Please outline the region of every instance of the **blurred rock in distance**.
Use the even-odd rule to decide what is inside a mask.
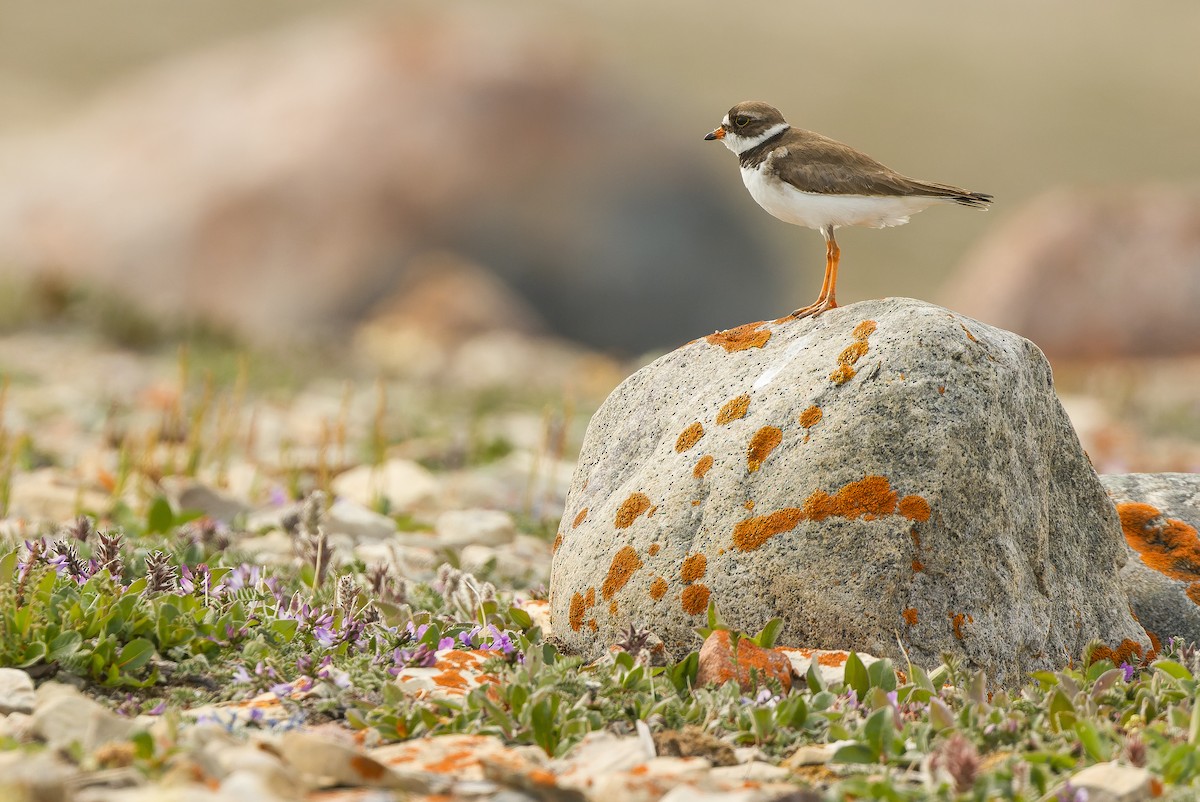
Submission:
[[[989,233],[968,257],[945,291],[946,306],[1026,336],[1053,358],[1169,357],[1200,353],[1200,214],[1200,189],[1168,186],[1133,186],[1106,190],[1056,189],[1035,199]]]
[[[458,386],[480,388],[515,384],[536,388],[572,387],[590,394],[605,393],[623,378],[620,363],[551,335],[535,309],[489,271],[454,254],[439,251],[412,259],[403,284],[371,311],[369,318],[355,330],[354,350],[390,373],[430,381],[441,379]]]
[[[699,160],[704,153],[698,132],[669,129],[636,87],[622,86],[590,57],[581,34],[524,20],[517,13],[446,12],[328,20],[242,40],[168,62],[118,86],[56,129],[0,140],[0,264],[7,270],[51,270],[122,289],[163,314],[209,317],[260,340],[277,341],[342,332],[405,282],[412,256],[438,249],[453,250],[493,270],[530,302],[556,332],[593,345],[630,351],[680,342],[727,324],[763,316],[779,290],[766,268],[767,250],[723,208],[733,193],[709,186]]]

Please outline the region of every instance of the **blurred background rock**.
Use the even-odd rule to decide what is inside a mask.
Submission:
[[[1200,201],[1199,6],[1186,0],[1011,2],[1002,8],[944,0],[920,3],[801,3],[741,8],[681,2],[505,3],[362,2],[351,8],[306,0],[214,1],[181,5],[132,0],[70,6],[0,0],[0,269],[9,288],[0,321],[10,332],[33,326],[68,308],[112,306],[107,322],[135,344],[149,331],[198,321],[269,348],[313,342],[419,378],[541,375],[552,385],[579,369],[601,387],[621,376],[592,352],[624,357],[665,349],[712,330],[784,313],[815,293],[821,267],[819,238],[764,215],[741,188],[733,157],[701,137],[735,101],[760,97],[780,107],[794,123],[846,141],[906,173],[996,194],[990,214],[929,212],[902,229],[845,231],[841,300],[903,295],[935,300],[1030,337],[1047,349],[1091,453],[1106,468],[1199,469],[1200,426]]]

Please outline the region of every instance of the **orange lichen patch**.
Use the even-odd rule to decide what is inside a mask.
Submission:
[[[601,587],[601,597],[606,601],[611,599],[627,583],[634,572],[641,567],[642,563],[635,550],[630,546],[624,546],[614,555],[606,577]]]
[[[913,542],[915,548],[919,550],[921,547],[921,538],[916,526],[913,526],[910,531],[910,536]]]
[[[924,522],[929,520],[931,513],[931,508],[928,502],[922,497],[918,495],[907,495],[900,500],[898,506],[898,510],[901,515],[907,519],[919,522]]]
[[[618,611],[618,605],[615,599],[609,603],[608,609],[611,616],[616,616]]]
[[[977,338],[973,334],[965,325],[960,322],[960,326],[965,333],[968,339],[972,342],[978,342]]]
[[[737,640],[736,653],[729,630],[715,630],[706,639],[700,651],[696,682],[698,686],[736,681],[744,692],[750,692],[759,684],[764,684],[771,680],[777,680],[785,693],[790,689],[792,680],[791,661],[782,650],[761,648],[746,636]]]
[[[782,441],[782,433],[779,428],[771,426],[764,426],[755,433],[749,444],[747,460],[749,472],[756,472],[771,453]]]
[[[647,518],[652,517],[656,513],[658,509],[658,505],[654,505],[648,510],[646,514]]]
[[[350,765],[353,771],[359,776],[368,781],[376,781],[384,776],[385,769],[384,765],[364,755],[358,755],[351,758]]]
[[[465,690],[468,686],[468,681],[458,669],[443,669],[436,675],[432,677],[432,682],[440,687],[459,690]]]
[[[589,509],[590,508],[584,507],[577,514],[572,524],[572,528],[578,528],[583,523],[587,516]]]
[[[956,638],[960,640],[963,640],[965,636],[962,628],[966,617],[963,613],[958,613],[956,614],[948,614],[952,621],[953,631]]]
[[[1186,588],[1185,592],[1189,599],[1195,604],[1200,605],[1200,582],[1193,582]]]
[[[1151,643],[1151,652],[1145,656],[1144,661],[1149,663],[1156,659],[1161,651],[1162,647],[1161,641],[1155,633],[1149,630],[1144,630]]]
[[[1178,519],[1165,519],[1160,510],[1148,504],[1131,502],[1116,505],[1126,541],[1139,555],[1143,563],[1170,578],[1185,581],[1200,581],[1200,539],[1197,529]]]
[[[473,764],[478,763],[477,752],[474,750],[467,749],[451,752],[438,761],[424,765],[425,771],[444,774],[457,772]]]
[[[557,533],[555,538],[552,544],[552,553],[556,552],[561,545],[563,540],[563,536],[561,531]]]
[[[820,422],[823,416],[822,410],[818,407],[814,405],[809,407],[800,414],[799,423],[806,428],[810,428]]]
[[[704,455],[698,460],[693,469],[693,476],[696,478],[703,478],[714,463],[714,459],[712,455]]]
[[[856,371],[851,367],[847,365],[840,365],[829,377],[832,382],[838,385],[844,384],[850,380],[856,375]]]
[[[691,615],[697,615],[706,612],[711,591],[704,584],[693,584],[685,588],[682,593],[681,599],[683,611]]]
[[[707,558],[702,552],[688,556],[683,562],[680,570],[681,574],[681,580],[686,583],[693,582],[703,577],[706,572]]]
[[[857,340],[864,340],[876,331],[877,325],[875,321],[871,320],[864,320],[858,324],[852,332],[852,336]]]
[[[651,507],[651,501],[644,493],[636,492],[630,495],[621,505],[616,515],[615,522],[616,528],[621,529],[630,527],[635,519]]]
[[[569,614],[568,619],[572,630],[578,632],[583,624],[585,615],[590,608],[595,605],[595,588],[589,587],[585,596],[576,591],[572,596],[569,608]]]
[[[913,558],[911,562],[911,568],[914,573],[923,571],[925,566],[918,558]]]
[[[691,503],[692,506],[697,506],[701,505],[702,501],[700,500],[692,500]]]
[[[1124,663],[1134,664],[1133,657],[1137,657],[1137,662],[1142,662],[1143,652],[1142,647],[1137,643],[1129,639],[1124,639],[1115,650],[1103,645],[1094,648],[1089,655],[1089,662],[1108,659],[1118,666]]]
[[[906,623],[911,626],[917,625],[919,621],[918,612],[916,608],[908,608],[902,611],[902,616]]]
[[[654,556],[658,554],[661,548],[660,544],[654,543],[649,546],[647,552],[649,556]]]
[[[946,389],[945,386],[939,386],[938,389],[939,394],[944,394]]]
[[[599,628],[598,624],[594,618],[588,618],[587,625],[592,632],[596,632]]]
[[[685,428],[678,436],[675,446],[676,452],[683,452],[694,446],[704,435],[704,428],[700,422],[696,421]]]
[[[852,344],[846,347],[841,353],[838,358],[839,365],[853,365],[869,350],[869,346],[866,340],[855,340]]]
[[[758,328],[764,325],[762,321],[742,325],[732,329],[716,332],[704,338],[711,345],[720,346],[730,353],[749,349],[753,347],[758,348],[763,347],[772,335],[769,330]]]
[[[848,483],[831,496],[824,491],[817,491],[810,495],[801,508],[785,508],[769,514],[746,519],[735,525],[733,533],[733,545],[741,551],[754,550],[774,536],[793,529],[803,520],[820,521],[833,516],[854,519],[867,516],[876,517],[892,514],[896,510],[897,496],[886,477],[868,476],[855,482]]]
[[[649,590],[649,595],[656,601],[662,598],[666,593],[668,589],[668,585],[665,579],[661,577],[657,577],[652,583]]]
[[[716,419],[717,425],[725,425],[735,420],[743,418],[747,412],[750,401],[750,396],[746,393],[730,400],[724,404],[718,413]]]

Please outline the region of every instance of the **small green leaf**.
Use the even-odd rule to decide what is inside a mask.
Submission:
[[[805,677],[808,686],[811,692],[818,693],[826,690],[826,685],[819,669],[818,660],[814,657],[811,661]]]
[[[756,644],[765,649],[772,648],[776,642],[783,625],[783,620],[780,616],[771,619],[752,639]]]
[[[134,754],[139,759],[148,761],[154,757],[154,740],[150,733],[143,730],[133,734],[130,739],[134,747]]]
[[[47,647],[45,643],[41,641],[35,641],[28,644],[25,649],[20,660],[14,666],[18,668],[26,668],[45,661],[47,656]]]
[[[532,618],[528,612],[523,609],[514,606],[509,609],[508,617],[516,628],[523,631],[531,628],[533,624]]]
[[[866,694],[870,687],[870,679],[866,668],[862,661],[855,652],[851,652],[844,667],[844,684],[855,691],[859,699],[864,699]]]
[[[154,654],[154,646],[151,641],[143,638],[136,638],[125,645],[119,652],[115,665],[124,671],[134,672],[146,665]]]
[[[1075,730],[1081,744],[1090,757],[1097,762],[1107,761],[1109,757],[1109,751],[1105,746],[1096,728],[1089,722],[1085,720],[1076,723]]]
[[[864,735],[867,744],[877,758],[887,754],[892,734],[895,730],[893,722],[893,710],[889,705],[878,709],[869,716],[864,727]]]
[[[871,688],[880,688],[886,691],[892,691],[896,689],[897,683],[895,669],[890,659],[885,658],[874,661],[866,670]]]
[[[1200,694],[1192,699],[1192,708],[1189,728],[1188,743],[1194,745],[1200,742]]]
[[[939,697],[932,697],[929,703],[929,712],[930,722],[935,732],[954,727],[955,723],[954,715],[948,706]]]
[[[1190,671],[1180,664],[1174,661],[1168,660],[1157,660],[1152,664],[1152,668],[1159,670],[1174,678],[1189,681],[1193,680],[1193,676]]]
[[[18,551],[15,550],[8,553],[2,558],[0,558],[0,586],[4,586],[15,581],[16,567],[18,560]]]
[[[840,747],[833,755],[829,762],[843,764],[872,764],[878,762],[879,757],[868,745],[861,743],[852,743]]]
[[[150,507],[147,516],[146,533],[166,533],[173,527],[175,516],[167,499],[160,495],[155,498]]]
[[[76,653],[79,649],[82,642],[82,637],[80,633],[70,629],[61,633],[50,642],[46,658],[48,662],[58,662]]]

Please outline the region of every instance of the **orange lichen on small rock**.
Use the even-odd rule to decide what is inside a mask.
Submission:
[[[662,598],[666,593],[668,589],[668,585],[665,579],[661,577],[657,577],[651,584],[649,591],[649,595],[656,601]]]
[[[963,631],[963,624],[967,617],[964,613],[951,614],[949,614],[952,621],[954,635],[958,640],[962,640],[966,637]]]
[[[764,426],[754,434],[749,444],[747,460],[749,472],[755,472],[760,469],[764,461],[768,458],[770,454],[782,441],[782,433],[779,428],[772,426]]]
[[[691,615],[698,615],[707,611],[710,589],[704,585],[698,583],[690,585],[683,590],[681,598],[683,611]]]
[[[914,626],[918,624],[919,620],[918,612],[916,608],[908,608],[902,611],[902,616],[906,623],[911,626]]]
[[[651,506],[651,501],[644,493],[636,492],[630,495],[621,505],[616,515],[615,522],[616,528],[621,529],[628,528],[638,516],[647,511]]]
[[[714,462],[713,455],[704,455],[698,460],[693,469],[693,476],[696,478],[703,478],[712,466]]]
[[[1143,662],[1143,650],[1140,644],[1130,639],[1124,639],[1115,650],[1103,645],[1094,648],[1089,655],[1090,662],[1107,659],[1119,666],[1124,663],[1133,664],[1136,656],[1136,662]]]
[[[575,592],[572,596],[569,608],[569,614],[568,619],[572,630],[578,632],[582,626],[587,612],[595,603],[595,593],[594,588],[588,588],[586,595]]]
[[[623,588],[635,571],[642,567],[642,563],[636,552],[632,547],[627,545],[621,548],[613,557],[606,577],[601,587],[601,597],[607,601]]]
[[[852,332],[852,336],[857,340],[865,340],[876,331],[877,325],[875,321],[871,320],[862,320],[855,328]]]
[[[841,353],[838,358],[839,364],[848,366],[856,363],[870,349],[867,340],[855,340],[852,344],[846,347]]]
[[[717,414],[716,421],[717,425],[725,425],[735,420],[743,418],[747,412],[750,401],[750,394],[743,394],[732,399],[725,403]]]
[[[688,556],[683,562],[680,570],[682,581],[686,583],[693,582],[703,577],[706,572],[707,558],[702,552]]]
[[[762,321],[742,325],[732,329],[716,332],[704,338],[711,345],[720,346],[730,353],[764,346],[771,336],[771,331],[759,327],[765,325]]]
[[[615,599],[610,601],[608,609],[611,616],[616,616],[618,612],[618,604]]]
[[[907,495],[900,500],[898,506],[899,513],[904,517],[910,520],[918,522],[925,522],[929,520],[931,513],[931,508],[928,502],[922,497],[918,495]]]
[[[704,428],[700,422],[696,421],[685,428],[678,436],[675,446],[676,452],[683,452],[694,446],[704,435]]]
[[[911,562],[911,568],[914,573],[923,571],[925,567],[923,563],[917,558],[913,558]]]
[[[583,523],[587,516],[589,509],[585,507],[579,511],[572,524],[572,528],[578,528]]]
[[[960,322],[960,326],[965,333],[968,339],[972,342],[978,342],[977,338],[973,334],[967,327],[966,325]]]
[[[1132,502],[1120,504],[1116,507],[1126,541],[1147,566],[1173,579],[1184,581],[1200,581],[1200,539],[1197,529],[1178,519],[1166,519],[1160,510],[1148,504]]]
[[[563,535],[560,530],[556,535],[556,536],[552,544],[552,553],[556,552],[561,545],[563,540]]]
[[[790,689],[792,680],[791,661],[782,650],[761,648],[748,637],[738,639],[735,651],[729,630],[714,630],[706,639],[700,650],[696,685],[722,684],[736,680],[744,693],[752,692],[758,684],[765,684],[772,679],[778,681],[785,693]]]
[[[654,556],[658,554],[661,548],[660,544],[654,543],[649,546],[647,552],[649,556]]]
[[[599,628],[598,624],[594,618],[589,618],[587,621],[587,625],[592,632],[596,632]]]
[[[799,423],[805,428],[810,428],[820,422],[823,416],[822,410],[814,404],[802,412],[799,418]]]
[[[654,505],[648,510],[646,514],[647,518],[653,517],[653,515],[658,511],[658,505]]]

